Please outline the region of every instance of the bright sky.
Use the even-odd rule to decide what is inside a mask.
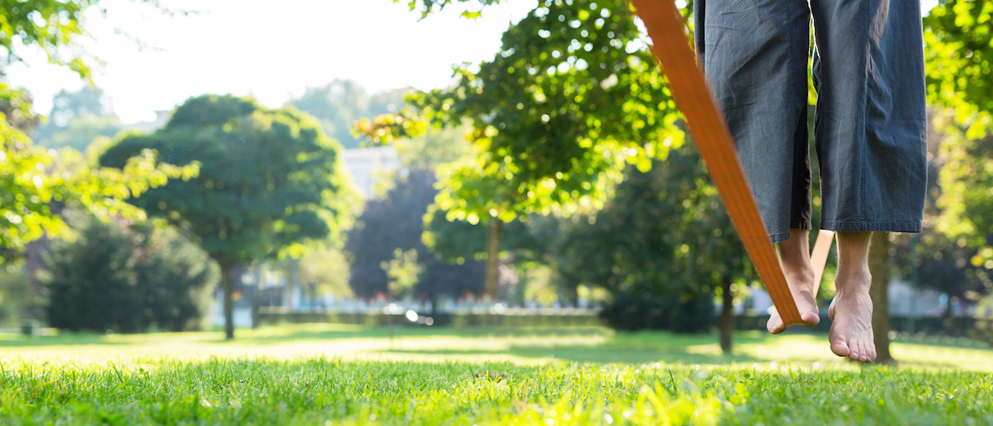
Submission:
[[[83,45],[107,64],[94,72],[94,81],[111,98],[114,110],[124,123],[153,120],[155,110],[170,110],[190,97],[208,93],[255,96],[264,106],[278,107],[291,97],[301,96],[306,87],[326,84],[337,78],[355,80],[372,92],[410,86],[423,90],[448,85],[453,64],[490,59],[500,46],[500,37],[510,22],[519,20],[535,7],[537,0],[510,0],[486,9],[483,18],[473,21],[458,16],[465,7],[448,7],[446,11],[418,23],[419,14],[408,11],[405,0],[396,4],[388,0],[162,0],[163,6],[175,10],[197,10],[197,15],[167,17],[150,7],[127,0],[103,0],[108,13],[89,12],[86,26],[94,37]],[[7,68],[10,86],[27,88],[34,97],[36,111],[47,115],[53,95],[61,89],[78,90],[84,83],[66,68],[49,65],[40,53],[28,54],[26,63]],[[923,10],[929,10],[937,0],[924,0]]]
[[[146,5],[137,5],[127,0],[105,0],[106,17],[95,11],[88,12],[86,26],[94,37],[83,45],[107,64],[94,73],[94,81],[112,100],[114,110],[124,123],[153,120],[155,110],[169,110],[192,96],[208,93],[254,95],[265,106],[278,107],[291,97],[301,95],[307,86],[325,85],[336,78],[356,80],[372,93],[388,89],[412,86],[421,90],[442,87],[450,82],[452,64],[491,58],[500,46],[500,36],[512,20],[519,20],[535,7],[537,0],[516,0],[485,9],[483,18],[473,21],[458,16],[466,7],[451,7],[418,23],[419,14],[410,12],[403,2],[396,4],[388,0],[161,0],[165,8],[200,11],[197,15],[168,17]],[[51,97],[61,89],[77,90],[85,83],[67,69],[49,65],[40,53],[27,55],[27,62],[9,67],[7,79],[11,86],[27,88],[33,95],[37,112],[47,114],[51,107]]]

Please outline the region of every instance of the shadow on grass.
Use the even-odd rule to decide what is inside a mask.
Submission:
[[[595,337],[606,337],[613,334],[612,330],[596,327],[545,328],[499,328],[495,327],[461,328],[397,327],[391,332],[394,338],[444,337],[467,338],[488,338]],[[345,326],[340,328],[328,329],[290,329],[287,333],[269,334],[265,328],[256,333],[244,334],[229,342],[219,338],[217,342],[228,342],[246,344],[268,345],[307,340],[379,339],[385,339],[391,336],[389,327],[375,327]]]
[[[126,341],[115,341],[108,339],[107,335],[92,333],[67,333],[55,336],[39,336],[29,337],[18,335],[11,335],[4,337],[0,337],[0,348],[9,347],[34,347],[57,346],[94,345],[128,345],[133,343]]]
[[[674,349],[664,350],[649,348],[629,348],[586,346],[557,346],[553,347],[512,347],[506,350],[477,350],[471,349],[459,350],[455,349],[437,350],[385,350],[377,352],[385,354],[469,358],[476,356],[503,356],[533,359],[542,359],[546,358],[573,362],[602,364],[609,363],[638,364],[661,362],[676,364],[709,364],[714,365],[753,362],[763,362],[764,360],[741,354],[725,355],[694,353]]]
[[[139,344],[151,341],[179,341],[214,344],[271,345],[301,341],[364,339],[387,339],[392,335],[396,338],[438,337],[477,338],[606,337],[614,334],[610,329],[596,327],[540,328],[505,328],[489,327],[467,328],[441,328],[398,326],[392,331],[387,327],[372,327],[347,325],[303,324],[302,325],[265,327],[258,330],[238,329],[233,340],[226,340],[221,329],[206,332],[117,334],[109,335],[85,332],[77,333],[63,333],[58,335],[28,337],[17,335],[0,335],[0,347],[34,347],[57,346],[100,345],[114,346]]]

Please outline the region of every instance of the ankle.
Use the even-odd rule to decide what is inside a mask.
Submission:
[[[788,281],[792,283],[794,282],[798,284],[812,284],[816,276],[814,271],[810,264],[802,265],[791,265],[784,263],[783,266],[783,272],[789,279]]]
[[[838,297],[855,296],[868,296],[871,283],[871,275],[868,268],[861,269],[853,271],[846,270],[844,271],[839,268],[836,278],[836,293]]]

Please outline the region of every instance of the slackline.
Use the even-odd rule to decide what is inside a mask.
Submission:
[[[712,95],[703,72],[697,65],[696,57],[686,34],[687,28],[682,16],[672,0],[632,0],[653,42],[654,51],[669,82],[669,87],[678,106],[683,113],[694,141],[705,163],[744,246],[785,325],[801,324],[801,318],[754,198],[723,116]],[[812,260],[816,275],[815,296],[833,239],[833,232],[823,231],[818,235]]]

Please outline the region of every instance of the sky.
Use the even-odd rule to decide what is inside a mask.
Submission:
[[[485,9],[483,17],[473,21],[458,16],[462,11],[473,7],[456,6],[422,20],[403,3],[384,0],[161,0],[162,5],[172,10],[194,10],[197,14],[167,16],[147,5],[136,4],[128,0],[106,0],[100,3],[107,11],[106,15],[95,10],[87,11],[84,25],[93,36],[83,42],[84,48],[106,64],[94,71],[93,82],[111,99],[113,110],[124,123],[154,120],[156,110],[170,110],[188,98],[206,93],[252,95],[264,106],[278,107],[291,98],[300,96],[308,86],[322,86],[337,78],[357,81],[371,93],[405,86],[428,90],[450,84],[453,64],[491,59],[500,46],[500,37],[511,21],[522,19],[536,4],[538,0],[515,0]],[[75,90],[87,84],[66,68],[50,65],[39,51],[22,51],[27,61],[7,67],[7,82],[13,87],[24,87],[32,93],[35,111],[46,115],[50,111],[52,96],[62,89]]]
[[[482,19],[470,20],[458,17],[461,12],[474,7],[457,5],[419,22],[420,14],[410,12],[404,1],[385,0],[160,0],[167,9],[195,11],[188,15],[167,16],[152,7],[129,0],[105,0],[100,3],[107,11],[88,10],[84,24],[93,37],[83,41],[83,47],[106,64],[94,70],[93,81],[111,99],[114,112],[126,123],[154,120],[156,110],[170,110],[190,97],[210,93],[254,96],[263,106],[280,107],[289,99],[300,96],[307,87],[324,85],[336,79],[352,79],[372,93],[397,88],[411,87],[424,90],[446,86],[451,82],[451,65],[490,59],[498,49],[502,32],[536,6],[537,0],[511,0],[485,9]],[[32,93],[36,112],[47,114],[50,110],[52,96],[62,89],[77,90],[86,83],[66,68],[50,65],[39,51],[21,50],[26,62],[7,67],[7,82],[13,87],[24,87]],[[938,0],[923,0],[923,10],[929,10]]]

